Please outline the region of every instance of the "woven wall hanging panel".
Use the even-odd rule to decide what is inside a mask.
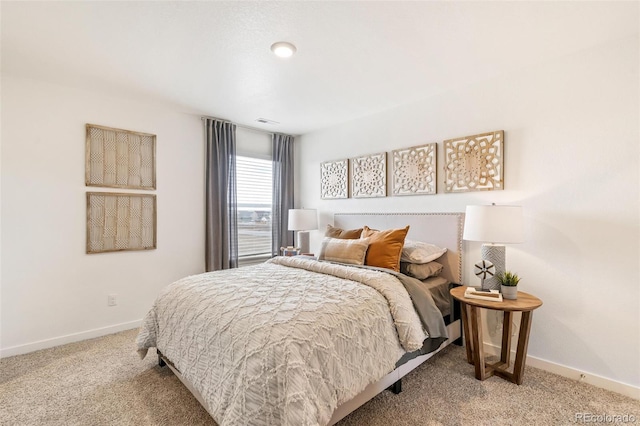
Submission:
[[[86,186],[93,186],[151,190],[156,189],[156,135],[87,124],[86,129]]]
[[[436,143],[430,144],[392,151],[392,191],[393,195],[423,195],[436,193]]]
[[[353,158],[350,160],[351,170],[351,197],[358,198],[386,197],[386,152],[382,153]]]
[[[100,192],[87,192],[87,232],[86,253],[94,253],[132,250],[147,250],[156,248],[156,194],[131,194]]]
[[[321,162],[321,199],[343,199],[348,198],[348,160],[338,160],[338,161]]]
[[[498,131],[463,137],[444,141],[445,155],[445,192],[465,192],[487,190],[504,190],[503,151],[504,131]]]

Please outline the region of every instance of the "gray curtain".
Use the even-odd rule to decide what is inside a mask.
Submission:
[[[273,185],[272,216],[272,255],[275,256],[279,254],[280,247],[293,245],[294,235],[292,231],[288,231],[288,210],[294,207],[294,137],[289,135],[279,134],[272,134]]]
[[[237,267],[238,261],[238,253],[236,167],[236,125],[228,122],[205,118],[206,162],[205,166],[206,192],[205,266],[207,271],[226,269]]]

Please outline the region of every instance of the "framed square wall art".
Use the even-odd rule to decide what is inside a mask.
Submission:
[[[321,199],[344,199],[348,198],[348,160],[330,161],[321,163]]]
[[[86,124],[86,164],[85,181],[87,186],[94,186],[120,188],[156,190],[156,135],[106,127],[90,124]]]
[[[350,161],[351,169],[351,197],[358,198],[386,197],[386,152],[375,154],[352,158]]]
[[[504,190],[503,150],[504,130],[492,132],[452,139],[444,141],[445,157],[445,193],[490,190]]]
[[[436,194],[436,176],[437,170],[436,166],[437,158],[436,143],[429,144],[402,149],[392,151],[392,195],[415,195]]]
[[[86,253],[95,253],[131,250],[147,250],[156,248],[156,194],[113,193],[107,192],[87,192],[87,230]]]

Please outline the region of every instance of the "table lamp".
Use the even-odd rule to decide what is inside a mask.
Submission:
[[[297,231],[297,246],[301,251],[301,253],[309,253],[309,230],[314,230],[318,228],[317,213],[316,209],[290,209],[288,213],[288,230],[293,231]]]
[[[523,222],[523,211],[521,206],[494,205],[474,205],[466,207],[463,239],[469,241],[476,241],[483,242],[481,253],[482,259],[492,263],[495,268],[495,275],[483,280],[483,289],[500,289],[500,283],[497,276],[505,272],[505,243],[520,243],[524,241]]]

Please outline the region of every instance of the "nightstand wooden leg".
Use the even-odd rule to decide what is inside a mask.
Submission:
[[[482,326],[480,314],[481,314],[480,309],[474,306],[470,306],[470,310],[469,314],[471,321],[471,329],[473,344],[473,355],[475,370],[475,377],[479,380],[484,380],[488,377],[486,375],[483,345],[483,339]]]
[[[459,286],[450,289],[450,295],[461,304],[461,312],[463,319],[463,324],[467,361],[474,365],[475,377],[479,380],[484,380],[495,375],[520,385],[523,381],[533,311],[542,305],[542,301],[535,296],[522,292],[518,292],[518,298],[514,300],[505,300],[501,303],[471,295],[464,296],[469,287]],[[483,329],[481,313],[484,308],[491,310],[503,312],[502,346],[500,352],[500,360],[496,362],[486,363],[483,344]],[[513,328],[513,320],[519,311],[521,316],[515,356],[511,356],[511,346],[516,337],[512,337]],[[513,372],[510,372],[510,361],[515,357]]]
[[[506,364],[504,368],[509,368],[511,349],[512,321],[512,311],[504,311],[503,322],[502,344],[501,349],[501,362]]]
[[[519,385],[522,383],[526,358],[529,337],[531,325],[532,311],[522,312],[522,316],[519,333],[513,377],[514,382]]]
[[[465,303],[461,303],[461,309],[463,328],[463,332],[464,336],[467,359],[467,363],[474,364],[472,348],[473,346],[472,339],[472,334],[470,330],[469,306]]]

